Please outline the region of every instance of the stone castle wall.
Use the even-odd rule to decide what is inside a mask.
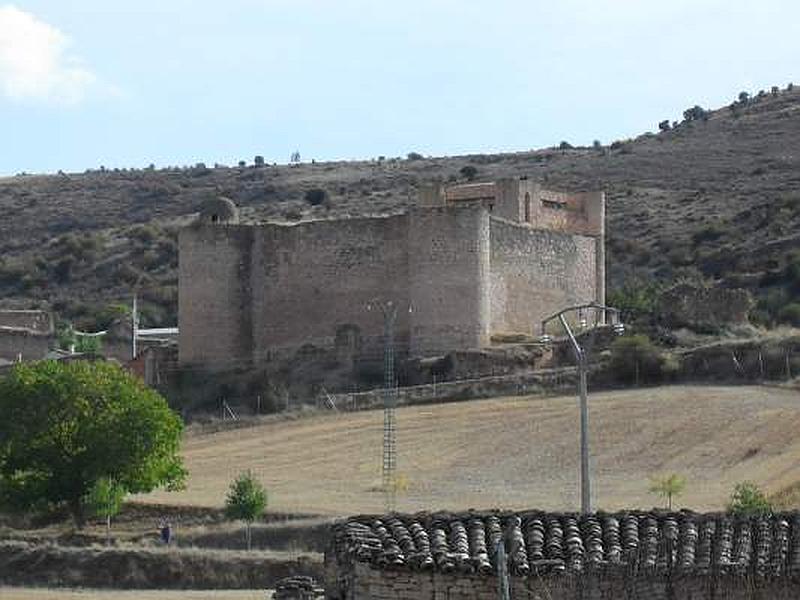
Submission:
[[[240,225],[198,225],[183,229],[179,236],[179,303],[180,359],[182,363],[203,363],[224,369],[240,367],[243,361],[250,361],[252,354],[252,329],[250,323],[252,293],[249,277],[254,228]]]
[[[417,356],[440,354],[455,348],[477,348],[488,344],[490,332],[489,274],[490,270],[490,232],[488,211],[474,205],[451,207],[437,207],[411,210],[408,238],[411,296],[411,354]]]
[[[294,351],[306,344],[331,348],[344,330],[361,352],[374,354],[380,351],[383,332],[383,318],[379,309],[367,310],[371,300],[391,298],[400,305],[408,305],[407,215],[389,217],[309,222],[291,226],[195,225],[180,232],[179,323],[181,364],[200,363],[217,368],[247,367],[255,362],[272,359]],[[398,340],[402,342],[408,331],[408,310],[399,312],[397,324]]]
[[[493,218],[491,222],[491,328],[493,332],[516,332],[538,335],[542,319],[567,306],[590,302],[599,298],[596,283],[596,243],[594,238],[542,230],[534,230],[524,225]]]
[[[542,317],[572,302],[596,299],[596,239],[559,231],[545,231],[493,217],[486,206],[476,203],[452,205],[418,206],[401,215],[306,222],[290,225],[246,225],[199,222],[181,231],[179,238],[179,353],[181,365],[194,364],[218,370],[238,368],[291,355],[306,344],[325,349],[344,345],[360,358],[380,360],[383,342],[383,315],[377,307],[367,310],[372,301],[393,300],[398,310],[395,332],[398,353],[429,357],[460,348],[479,348],[489,344],[492,331],[533,331]]]
[[[378,306],[368,309],[372,301],[390,299],[398,305],[396,328],[399,343],[407,337],[409,296],[408,221],[407,214],[388,217],[309,222],[286,227],[278,226],[256,227],[253,252],[252,295],[254,349],[257,361],[293,351],[305,343],[327,348],[335,346],[338,333],[347,332],[362,353],[380,356],[383,331],[383,317]]]

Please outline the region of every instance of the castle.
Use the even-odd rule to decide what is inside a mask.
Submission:
[[[604,193],[598,192],[570,194],[543,189],[539,183],[523,178],[451,186],[429,185],[420,190],[417,202],[402,214],[281,224],[240,224],[236,206],[224,197],[205,202],[195,223],[181,230],[179,237],[179,363],[214,370],[244,368],[291,356],[303,348],[338,349],[357,357],[380,357],[385,319],[374,303],[392,302],[397,314],[394,331],[398,355],[427,358],[458,349],[487,347],[495,333],[537,333],[542,318],[573,303],[604,302]]]

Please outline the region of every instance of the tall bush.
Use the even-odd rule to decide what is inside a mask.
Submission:
[[[663,374],[666,363],[666,358],[647,336],[642,334],[620,337],[611,344],[611,368],[616,379],[624,382],[637,384],[652,381],[660,380]]]

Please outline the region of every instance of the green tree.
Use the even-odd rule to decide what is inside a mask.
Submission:
[[[620,309],[623,322],[627,324],[638,322],[648,323],[655,317],[656,305],[660,288],[657,284],[636,282],[626,284],[621,288],[609,290],[607,299],[609,304]]]
[[[96,481],[87,495],[86,502],[87,505],[94,515],[105,519],[106,527],[106,536],[107,544],[110,544],[111,534],[111,518],[119,513],[123,501],[126,494],[126,490],[112,479],[106,477],[102,477]]]
[[[728,507],[728,511],[737,515],[747,515],[768,514],[772,512],[772,507],[765,495],[756,484],[750,481],[736,483]]]
[[[79,361],[71,362],[42,361],[37,363],[17,365],[5,378],[0,379],[0,428],[0,503],[12,508],[67,506],[78,528],[84,525],[85,499],[100,478],[109,478],[128,493],[148,492],[158,487],[180,489],[187,474],[178,455],[183,423],[169,408],[164,398],[112,363]]]
[[[707,120],[709,117],[709,113],[710,112],[698,105],[697,105],[685,110],[683,114],[684,119],[688,121]]]
[[[261,483],[253,475],[249,470],[242,473],[232,482],[227,495],[225,505],[225,513],[228,518],[245,521],[247,550],[251,550],[251,526],[253,521],[262,515],[267,505],[267,494]]]
[[[57,339],[58,347],[63,350],[70,350],[76,346],[77,342],[77,335],[72,325],[68,323],[59,330],[57,334]]]
[[[667,508],[672,511],[672,503],[673,499],[681,495],[685,489],[686,483],[685,477],[673,473],[662,477],[652,479],[651,484],[649,488],[649,492],[666,499]]]
[[[102,343],[99,336],[89,335],[76,335],[75,351],[79,353],[98,354],[102,351]]]

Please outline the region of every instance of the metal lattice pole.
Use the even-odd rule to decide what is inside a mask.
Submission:
[[[387,510],[391,511],[395,509],[396,493],[396,431],[395,410],[396,406],[395,383],[394,326],[398,310],[390,301],[382,305],[384,320],[384,418],[383,441],[382,483],[386,498],[386,504]]]

